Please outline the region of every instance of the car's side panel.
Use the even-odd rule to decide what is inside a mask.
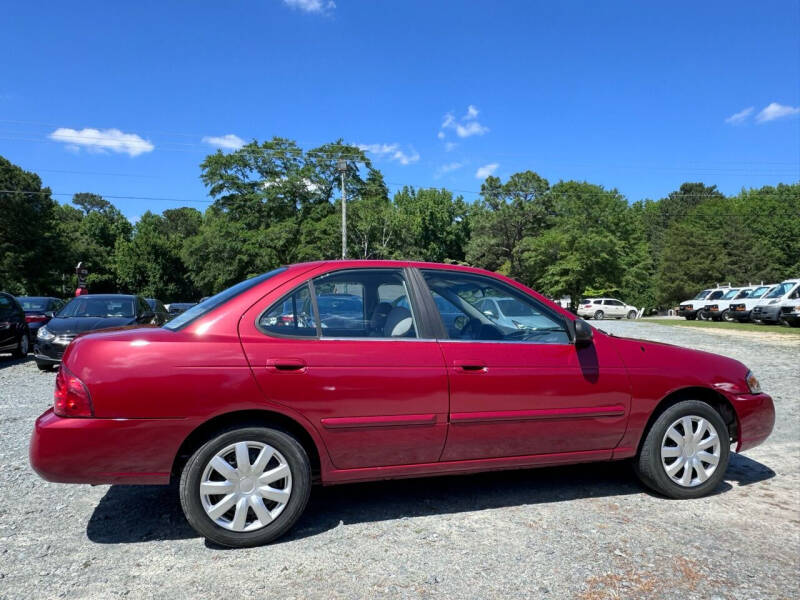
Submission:
[[[448,367],[451,392],[450,430],[442,460],[446,461],[611,449],[619,442],[625,432],[630,403],[629,385],[626,371],[605,337],[597,336],[595,345],[577,350],[573,345],[443,341],[441,345]],[[465,370],[462,365],[473,363],[486,366],[477,370]]]

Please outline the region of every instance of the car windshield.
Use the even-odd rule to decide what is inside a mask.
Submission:
[[[163,325],[164,328],[173,331],[178,330],[211,311],[224,304],[235,297],[253,287],[269,279],[277,274],[286,270],[285,266],[243,281],[232,286],[213,296],[207,298],[174,318]]]
[[[56,315],[58,318],[97,317],[105,318],[116,317],[132,318],[135,314],[134,299],[130,297],[119,296],[115,297],[101,297],[84,296],[75,298],[65,305]]]
[[[502,299],[497,301],[501,311],[505,316],[514,317],[534,316],[536,314],[531,307],[513,299]]]
[[[17,298],[22,307],[25,312],[44,312],[48,310],[49,300],[45,298]]]
[[[764,297],[768,299],[779,298],[786,294],[791,290],[795,283],[791,282],[785,282],[780,284],[771,292]]]
[[[759,298],[763,296],[770,288],[769,286],[764,286],[757,288],[749,294],[748,298],[754,299],[755,298]]]
[[[733,289],[729,291],[721,298],[725,300],[733,299],[739,291],[738,289]]]
[[[709,294],[711,290],[704,290],[700,292],[692,299],[698,300],[696,299],[703,299]]]

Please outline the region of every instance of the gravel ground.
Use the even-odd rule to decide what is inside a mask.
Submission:
[[[267,547],[227,551],[207,544],[190,529],[180,511],[174,489],[164,487],[59,485],[42,482],[28,467],[27,446],[33,419],[51,404],[54,375],[38,372],[33,362],[0,357],[0,581],[0,598],[187,598],[228,597],[337,598],[396,597],[480,598],[511,597],[603,599],[618,598],[797,598],[800,587],[800,425],[798,360],[800,341],[767,335],[739,337],[686,328],[625,321],[601,323],[601,327],[614,333],[664,341],[729,355],[750,365],[777,402],[778,425],[767,443],[743,455],[735,455],[717,495],[695,501],[672,501],[644,492],[625,464],[607,464],[316,488],[307,511],[290,535]]]

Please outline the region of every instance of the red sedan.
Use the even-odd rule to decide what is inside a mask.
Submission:
[[[179,480],[180,500],[190,525],[207,538],[229,547],[265,544],[289,530],[304,509],[312,485],[633,458],[638,475],[647,486],[672,498],[695,498],[715,490],[725,473],[732,442],[740,452],[764,441],[774,425],[774,404],[745,366],[732,359],[668,345],[616,337],[598,331],[525,286],[496,274],[462,266],[388,261],[337,261],[290,265],[244,281],[181,314],[161,328],[135,328],[81,335],[68,346],[56,383],[54,407],[37,419],[30,447],[31,464],[44,479],[65,483],[164,484]]]

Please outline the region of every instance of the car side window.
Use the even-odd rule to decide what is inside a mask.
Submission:
[[[570,340],[563,317],[552,311],[537,300],[504,283],[482,275],[454,271],[432,270],[423,270],[422,274],[433,296],[449,339],[557,344],[569,344]],[[485,304],[493,307],[494,316],[487,315],[481,308]],[[447,311],[442,310],[442,300],[446,301]],[[502,315],[494,307],[501,306]]]
[[[312,280],[322,338],[356,337],[361,338],[416,338],[418,330],[412,308],[408,301],[409,291],[401,269],[353,269],[325,274]]]
[[[303,337],[313,337],[317,336],[317,331],[311,303],[311,298],[308,284],[306,283],[274,304],[260,316],[258,326],[262,331],[282,336]]]
[[[13,305],[9,299],[4,296],[0,296],[0,318],[7,319],[13,316],[15,311]]]

